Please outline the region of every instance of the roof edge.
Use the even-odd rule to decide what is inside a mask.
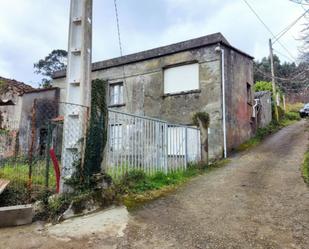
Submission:
[[[143,51],[123,56],[101,61],[96,62],[92,63],[92,72],[96,71],[124,65],[138,62],[156,58],[185,51],[202,47],[209,46],[217,44],[221,44],[251,59],[254,59],[254,57],[232,46],[220,32],[180,42]],[[58,79],[66,77],[66,69],[59,71],[55,72],[52,77],[54,79]]]

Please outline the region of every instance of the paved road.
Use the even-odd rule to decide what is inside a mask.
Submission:
[[[201,176],[194,180],[172,195],[147,205],[133,214],[134,217],[127,228],[125,238],[120,242],[119,248],[236,248],[304,248],[309,249],[309,188],[304,184],[300,171],[300,166],[308,143],[307,124],[303,121],[285,128],[268,138],[260,145],[251,151],[234,157],[228,166],[217,170],[207,175]]]
[[[304,184],[300,171],[300,167],[308,142],[308,124],[301,121],[276,133],[268,138],[261,144],[248,152],[234,156],[229,164],[208,174],[196,178],[172,194],[148,204],[132,213],[127,226],[122,237],[116,238],[107,234],[95,234],[78,239],[68,240],[53,238],[44,232],[38,232],[34,227],[0,230],[0,248],[10,249],[51,248],[96,248],[126,248],[138,249],[165,248],[189,249],[200,248],[240,248],[249,249],[262,248],[288,249],[292,248],[309,249],[309,188]]]

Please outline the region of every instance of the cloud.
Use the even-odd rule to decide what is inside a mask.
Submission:
[[[211,0],[160,0],[152,1],[130,0],[118,0],[119,15],[123,50],[125,54],[136,52],[217,32],[222,32],[231,44],[259,59],[268,55],[268,39],[270,35],[244,3],[240,0],[227,0],[223,1]],[[0,0],[0,7],[2,11],[0,17],[0,75],[18,79],[35,85],[41,78],[33,73],[33,63],[44,57],[54,49],[67,49],[69,4],[69,0]],[[95,61],[120,56],[113,0],[94,0],[93,59]],[[256,1],[248,0],[267,24],[276,34],[297,18],[304,10],[299,6],[288,1],[276,0],[269,1],[265,0]],[[296,58],[300,44],[296,39],[302,27],[301,22],[282,38],[282,42]],[[286,51],[276,44],[275,49],[286,55]],[[281,60],[287,60],[282,55]]]

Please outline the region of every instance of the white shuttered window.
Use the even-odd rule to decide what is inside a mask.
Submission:
[[[194,64],[184,65],[165,69],[164,72],[164,94],[173,94],[177,93],[186,92],[199,89],[199,65],[200,64],[196,63]]]

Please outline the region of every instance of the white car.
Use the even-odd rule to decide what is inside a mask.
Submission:
[[[309,116],[309,103],[307,103],[307,105],[306,103],[302,109],[300,109],[299,113],[301,118],[303,118],[307,116]]]

